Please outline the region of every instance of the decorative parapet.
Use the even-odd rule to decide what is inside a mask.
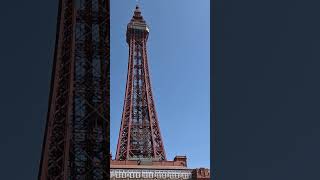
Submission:
[[[159,180],[162,179],[174,179],[179,180],[177,179],[186,180],[192,180],[192,171],[191,169],[179,170],[156,169],[111,169],[110,174],[110,176],[111,180],[122,179],[155,179],[155,178]]]
[[[153,169],[155,168],[159,168],[163,169],[164,167],[168,169],[186,169],[187,167],[187,160],[186,156],[176,156],[173,161],[154,161],[145,159],[135,160],[128,160],[122,161],[114,160],[110,159],[110,167],[113,168],[145,168],[145,166],[151,166],[149,167]]]

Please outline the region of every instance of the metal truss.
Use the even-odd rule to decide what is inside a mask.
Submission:
[[[109,36],[109,0],[59,0],[59,7],[55,53],[52,76],[48,114],[38,180],[96,180],[109,179],[109,118],[109,77],[110,69]]]
[[[151,88],[151,83],[149,75],[147,52],[146,46],[149,32],[149,30],[141,14],[139,7],[137,6],[132,19],[127,28],[127,42],[129,46],[129,56],[127,80],[125,98],[120,131],[117,148],[116,160],[140,160],[145,159],[161,161],[166,159],[164,148],[162,140],[154,101]]]

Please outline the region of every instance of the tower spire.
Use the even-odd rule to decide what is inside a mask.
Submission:
[[[139,4],[137,3],[135,8],[133,18],[136,19],[142,19],[141,12],[141,10]]]

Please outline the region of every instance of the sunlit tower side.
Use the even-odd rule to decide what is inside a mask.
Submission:
[[[137,160],[141,159],[166,160],[166,157],[164,147],[161,136],[158,118],[155,107],[154,99],[152,93],[151,82],[149,74],[147,51],[147,44],[149,29],[145,21],[141,15],[140,6],[136,6],[133,17],[127,27],[127,31],[126,36],[129,47],[129,55],[128,70],[124,105],[117,148],[116,160]]]

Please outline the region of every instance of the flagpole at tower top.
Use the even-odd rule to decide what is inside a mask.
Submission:
[[[136,0],[135,12],[139,12],[140,14],[140,0]]]
[[[140,3],[140,0],[136,0],[136,7],[139,7]]]

